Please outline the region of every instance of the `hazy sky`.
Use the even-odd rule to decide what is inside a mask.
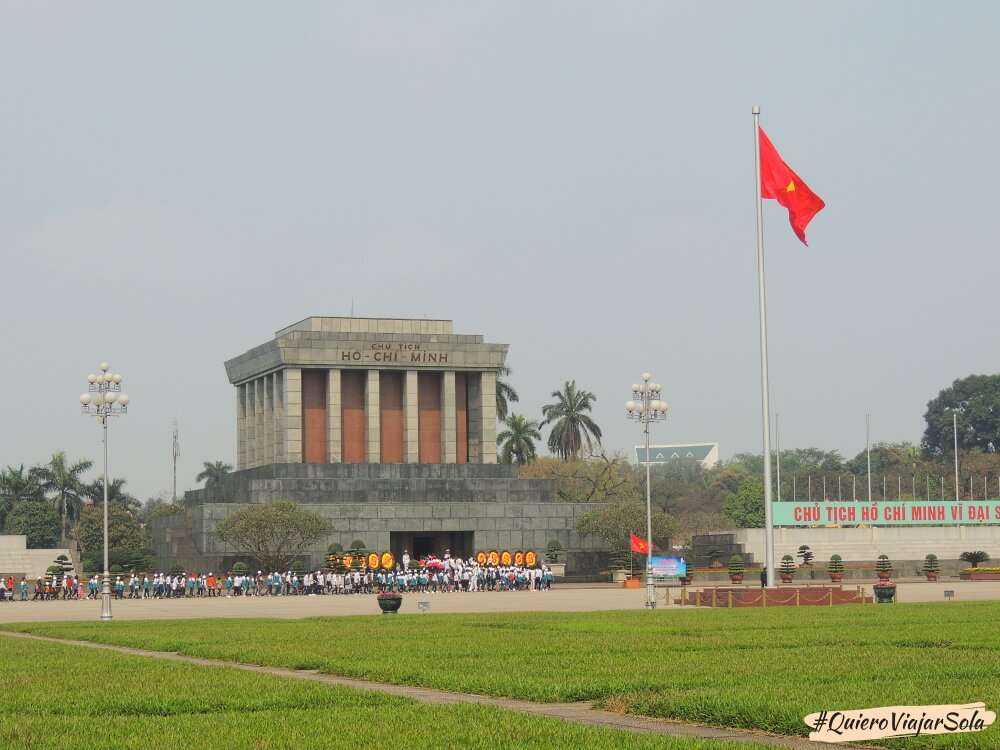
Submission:
[[[54,450],[99,459],[99,426],[77,412],[85,377],[104,358],[125,375],[131,412],[112,426],[112,467],[141,497],[170,488],[170,421],[181,424],[180,488],[191,487],[202,460],[233,459],[236,400],[221,363],[308,315],[358,315],[452,318],[458,331],[509,344],[520,411],[535,415],[552,390],[569,377],[597,394],[596,416],[612,449],[627,449],[639,436],[621,407],[639,373],[648,368],[665,387],[672,415],[654,434],[660,442],[719,440],[724,456],[760,448],[751,104],[762,105],[762,123],[786,160],[828,204],[809,227],[810,249],[799,245],[777,204],[765,205],[773,406],[781,413],[782,447],[817,446],[853,454],[864,446],[864,413],[872,412],[874,440],[919,440],[925,403],[957,376],[997,370],[1000,268],[992,224],[997,193],[1000,5],[993,3],[613,2],[47,3],[0,3],[0,236],[5,346],[0,464],[41,462]]]

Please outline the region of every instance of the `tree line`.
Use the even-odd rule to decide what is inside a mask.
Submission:
[[[55,452],[47,463],[26,468],[23,464],[0,470],[0,526],[4,533],[25,535],[28,548],[79,548],[85,570],[97,570],[103,567],[103,513],[104,483],[102,477],[89,482],[84,477],[93,467],[90,460],[70,460],[64,452]],[[114,478],[108,484],[109,524],[109,564],[125,569],[146,565],[151,555],[150,542],[145,526],[142,503],[127,491],[125,479]]]

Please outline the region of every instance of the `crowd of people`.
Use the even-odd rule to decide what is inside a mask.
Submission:
[[[293,570],[251,573],[231,572],[224,574],[190,572],[114,575],[110,585],[114,599],[146,599],[310,595],[337,595],[396,592],[403,593],[440,593],[494,591],[541,591],[550,589],[553,582],[553,572],[543,564],[539,566],[482,564],[474,558],[464,559],[447,555],[442,559],[431,557],[414,566],[405,554],[402,563],[390,569],[362,568],[323,570],[300,573]],[[33,593],[32,599],[80,599],[98,599],[101,593],[101,576],[94,575],[83,585],[77,575],[39,577],[32,586],[23,578],[15,585],[13,578],[0,579],[0,599],[28,601],[28,594]]]

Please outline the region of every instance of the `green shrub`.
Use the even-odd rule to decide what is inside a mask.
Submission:
[[[363,551],[367,550],[365,542],[359,539],[355,539],[355,540],[351,542],[350,549],[353,552]]]
[[[545,555],[546,561],[551,564],[561,562],[563,554],[563,548],[561,544],[558,540],[553,539],[547,543]]]
[[[729,560],[728,569],[729,574],[735,576],[744,574],[745,570],[745,564],[742,556],[738,554],[733,554]]]
[[[925,558],[923,569],[924,573],[934,573],[939,571],[939,560],[935,554],[928,554]]]
[[[891,573],[893,569],[891,561],[887,555],[883,554],[878,556],[875,567],[878,572],[883,573]]]
[[[296,560],[292,562],[290,569],[294,575],[300,576],[304,573],[305,567],[301,560]]]
[[[979,564],[990,560],[989,554],[984,551],[980,550],[976,551],[963,552],[960,556],[960,560],[970,563],[971,567],[976,568]]]
[[[794,559],[791,555],[786,554],[782,557],[780,567],[780,572],[785,575],[793,575],[796,570]]]
[[[814,558],[814,554],[808,545],[801,545],[798,549],[797,555],[801,560],[801,564],[804,566],[810,566]]]
[[[342,544],[338,543],[334,543],[328,546],[328,555],[338,555],[343,553],[343,548]]]
[[[830,557],[831,558],[827,566],[828,573],[844,573],[844,568],[842,558],[839,554],[835,554]]]
[[[233,575],[248,575],[249,569],[246,563],[241,561],[239,561],[233,564],[231,571]]]

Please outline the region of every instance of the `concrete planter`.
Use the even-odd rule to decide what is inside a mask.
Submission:
[[[1000,581],[1000,573],[963,572],[959,574],[961,580],[972,581]]]
[[[554,577],[559,578],[565,577],[566,571],[566,567],[565,563],[548,563],[548,566],[552,573]]]
[[[612,573],[612,582],[616,584],[623,584],[627,580],[628,576],[627,571],[623,570],[614,570]]]
[[[377,598],[378,604],[383,614],[393,614],[397,613],[401,606],[402,600],[402,595],[379,595]]]
[[[894,584],[890,585],[885,585],[881,582],[873,586],[873,588],[877,603],[895,603],[896,587]]]
[[[636,589],[641,588],[642,582],[641,578],[635,577],[637,578],[628,578],[624,580],[622,584],[623,588],[632,589]]]

